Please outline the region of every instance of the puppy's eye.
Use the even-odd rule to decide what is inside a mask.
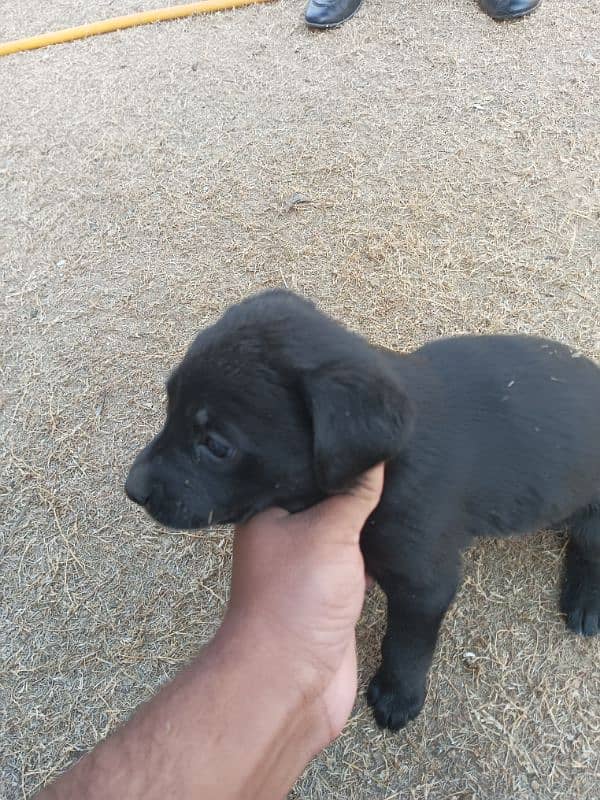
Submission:
[[[215,458],[224,459],[232,456],[234,452],[234,448],[232,447],[226,442],[219,437],[212,434],[207,434],[204,443],[204,445]]]

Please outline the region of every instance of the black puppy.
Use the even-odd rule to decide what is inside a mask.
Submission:
[[[384,494],[362,542],[366,566],[388,596],[388,618],[380,668],[370,684],[368,698],[379,724],[396,730],[415,717],[424,705],[426,681],[440,625],[460,581],[460,553],[475,536],[508,536],[564,521],[570,528],[561,603],[569,628],[584,635],[598,634],[600,611],[600,368],[561,344],[526,336],[467,336],[435,341],[408,355],[377,349],[319,312],[313,304],[285,291],[269,291],[231,307],[217,323],[200,333],[169,379],[167,418],[162,432],[137,456],[125,484],[128,496],[164,525],[186,529],[242,520],[273,504],[296,512],[349,485],[363,471],[382,460],[387,462]]]

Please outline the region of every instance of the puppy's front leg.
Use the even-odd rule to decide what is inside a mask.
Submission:
[[[459,565],[445,562],[442,576],[435,582],[425,583],[420,579],[428,571],[415,569],[414,580],[397,576],[390,572],[378,575],[377,579],[386,594],[388,603],[387,627],[382,646],[382,662],[369,687],[367,697],[369,703],[373,708],[376,721],[380,727],[398,730],[419,714],[425,701],[427,676],[433,656],[440,626],[445,613],[453,598],[459,581]]]

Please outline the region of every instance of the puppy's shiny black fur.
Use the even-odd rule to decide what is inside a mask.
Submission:
[[[168,381],[168,409],[164,429],[138,456],[127,477],[126,492],[161,523],[177,528],[199,528],[211,524],[238,521],[274,504],[295,512],[349,485],[362,471],[381,461],[387,462],[384,494],[361,541],[367,567],[388,596],[388,621],[382,649],[382,663],[367,693],[379,724],[397,730],[418,714],[425,699],[426,679],[441,622],[459,583],[460,553],[475,536],[504,536],[529,532],[555,523],[567,523],[571,534],[567,550],[561,604],[569,628],[584,635],[598,634],[600,610],[600,368],[561,344],[539,338],[520,336],[465,336],[433,342],[410,354],[399,354],[374,348],[318,311],[311,303],[285,291],[272,291],[251,298],[229,309],[217,323],[200,333]]]

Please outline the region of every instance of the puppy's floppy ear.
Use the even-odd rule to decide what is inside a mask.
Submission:
[[[308,406],[312,415],[315,471],[320,487],[328,494],[344,489],[365,470],[398,454],[402,449],[412,429],[413,409],[400,384],[382,369],[347,366],[337,363],[322,366],[306,375],[304,384]]]

